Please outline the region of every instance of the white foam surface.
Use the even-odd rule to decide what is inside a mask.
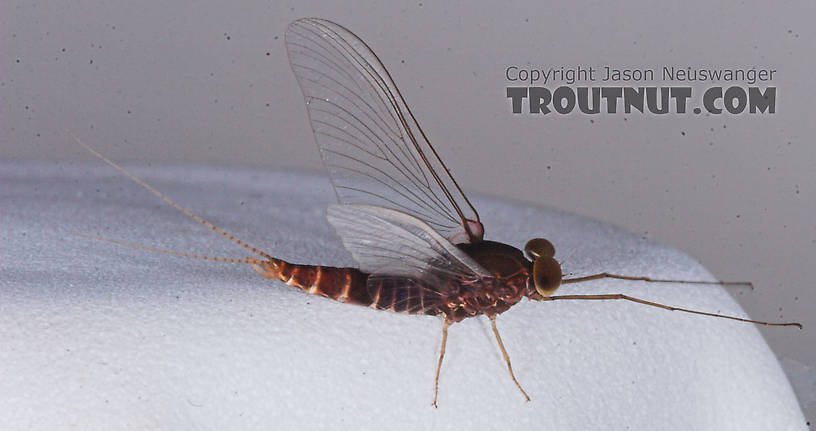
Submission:
[[[431,407],[433,380],[442,326],[437,317],[400,315],[329,301],[259,277],[249,266],[198,261],[120,247],[75,236],[74,231],[205,254],[244,257],[245,251],[178,213],[109,168],[97,165],[3,163],[0,169],[0,429],[343,429],[752,430],[806,430],[805,420],[777,360],[753,325],[672,312],[621,301],[523,302],[497,318],[517,376],[533,400],[526,404],[510,379],[485,317],[452,325],[440,382],[439,410]],[[186,207],[270,253],[293,262],[350,266],[354,264],[325,220],[325,208],[334,199],[328,180],[321,175],[182,167],[139,167],[132,169]],[[565,213],[474,195],[473,200],[486,226],[486,238],[521,247],[531,236],[549,237],[567,270],[579,275],[606,271],[666,278],[713,279],[703,266],[679,251],[651,243],[606,224]],[[718,287],[663,285],[611,280],[564,286],[558,293],[622,293],[679,306],[745,316],[726,291]]]

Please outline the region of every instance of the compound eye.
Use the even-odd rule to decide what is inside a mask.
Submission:
[[[524,248],[525,253],[530,260],[534,261],[540,256],[553,257],[555,254],[555,250],[553,244],[545,238],[534,238],[527,242]]]
[[[536,291],[542,296],[547,297],[553,294],[561,284],[562,276],[561,266],[554,258],[547,256],[542,256],[535,259],[533,266],[533,273],[532,275]]]

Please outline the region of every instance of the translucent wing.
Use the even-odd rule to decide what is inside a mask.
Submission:
[[[421,292],[427,298],[434,299],[447,298],[450,294],[449,290],[464,287],[476,288],[494,279],[491,273],[421,220],[399,211],[375,206],[350,204],[346,205],[331,205],[327,212],[327,218],[339,234],[345,247],[359,264],[362,271],[369,273],[368,285],[376,287],[381,283],[388,283],[388,287],[395,290],[394,296],[409,298]]]
[[[342,26],[322,19],[307,18],[294,21],[286,31],[286,44],[292,68],[302,90],[314,134],[340,203],[355,204],[368,204],[395,209],[420,219],[453,242],[476,242],[482,240],[483,230],[478,215],[428,141],[382,63],[365,43]]]

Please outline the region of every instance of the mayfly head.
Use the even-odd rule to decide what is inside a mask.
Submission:
[[[561,283],[562,279],[562,272],[561,267],[554,257],[555,251],[554,247],[551,242],[543,238],[534,238],[527,242],[524,248],[527,258],[531,260],[533,264],[533,269],[528,282],[528,291],[532,299],[544,299],[542,297],[549,297],[557,290]],[[534,296],[533,292],[539,294]]]

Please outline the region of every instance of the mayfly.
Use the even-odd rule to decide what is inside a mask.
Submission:
[[[274,257],[231,235],[189,211],[78,140],[79,144],[178,210],[259,256],[248,258],[213,257],[110,240],[120,244],[184,256],[217,261],[250,264],[259,274],[312,294],[343,302],[400,313],[434,315],[443,317],[441,345],[435,372],[433,406],[437,406],[439,379],[450,324],[481,315],[487,316],[510,376],[527,401],[531,400],[513,373],[511,363],[496,326],[496,317],[525,298],[537,301],[574,300],[623,300],[660,308],[765,325],[801,327],[799,323],[771,323],[675,307],[621,294],[553,295],[560,285],[607,278],[656,282],[730,285],[747,283],[652,279],[647,277],[604,273],[565,279],[551,243],[542,237],[529,240],[522,251],[508,244],[483,239],[484,229],[478,214],[428,140],[385,67],[369,46],[347,29],[326,19],[302,18],[288,25],[285,41],[290,63],[301,89],[314,135],[339,203],[328,207],[327,218],[359,266],[343,268],[290,263]]]

